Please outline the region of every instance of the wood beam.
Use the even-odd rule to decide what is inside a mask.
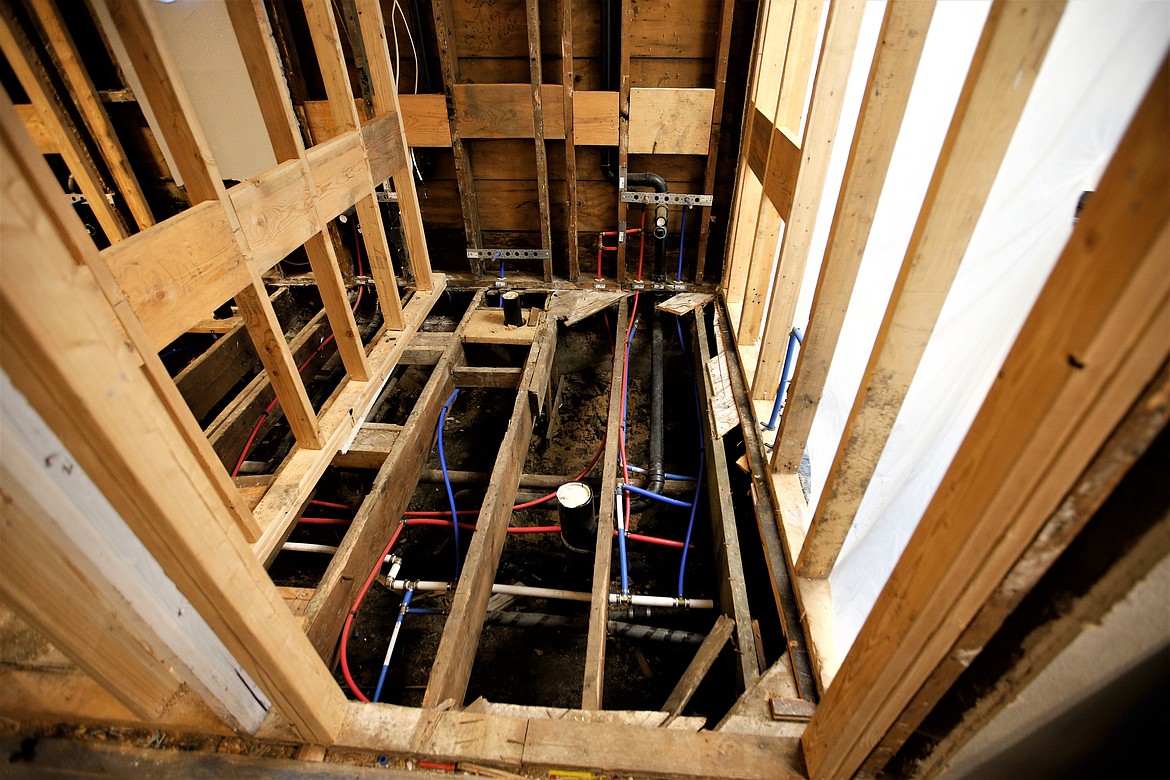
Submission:
[[[3,368],[50,426],[162,567],[270,699],[307,739],[332,740],[340,724],[344,699],[323,663],[307,657],[296,625],[239,532],[238,524],[214,485],[152,373],[158,358],[127,348],[126,333],[113,327],[111,304],[102,296],[101,266],[80,265],[74,254],[86,247],[76,221],[62,214],[51,173],[26,136],[12,136],[16,115],[5,105],[0,106],[0,197],[0,229],[6,249],[0,297],[4,326],[1,330]],[[44,300],[68,301],[69,305],[46,309]],[[78,333],[88,334],[83,345],[77,344]]]
[[[565,142],[566,177],[568,198],[567,219],[568,236],[567,240],[569,280],[577,283],[580,278],[578,235],[578,194],[575,143],[574,112],[575,93],[573,63],[574,49],[573,45],[572,0],[559,0],[561,40],[562,84],[563,92],[563,118]]]
[[[6,522],[2,530],[6,561],[0,587],[32,623],[138,714],[153,720],[168,706],[180,681],[188,683],[229,725],[254,735],[271,704],[170,579],[40,417],[4,375],[3,382],[3,461]]]
[[[536,180],[540,217],[542,249],[549,254],[544,259],[544,279],[552,282],[552,245],[547,153],[545,141],[544,114],[542,95],[542,59],[540,43],[540,21],[538,0],[526,0],[527,41],[530,70],[531,92],[537,175]]]
[[[934,1],[895,0],[888,2],[857,123],[814,297],[804,345],[800,351],[771,463],[773,471],[797,473],[836,348],[902,121],[935,5]]]
[[[730,638],[735,628],[734,620],[725,615],[720,614],[711,630],[705,638],[680,679],[668,697],[662,708],[669,716],[664,725],[680,715],[714,663]]]
[[[784,351],[812,237],[866,3],[862,2],[834,3],[830,6],[808,109],[807,125],[802,138],[799,128],[812,53],[809,23],[818,24],[819,12],[805,19],[798,2],[774,123],[779,132],[772,135],[772,148],[786,139],[799,147],[802,155],[796,171],[783,152],[774,163],[770,154],[763,185],[765,195],[778,207],[787,200],[787,182],[791,182],[791,204],[786,215],[784,233],[776,263],[776,242],[769,237],[762,251],[755,251],[749,273],[748,287],[737,335],[739,345],[751,345],[759,336],[770,289],[771,295],[752,390],[753,399],[773,398],[776,388],[766,391],[761,376],[771,376],[776,350]],[[811,38],[814,42],[817,34],[813,29]],[[775,368],[777,385],[779,364]]]
[[[512,513],[512,508],[526,454],[531,440],[534,414],[527,391],[517,393],[508,427],[492,470],[492,475],[443,632],[423,702],[425,708],[434,708],[451,698],[460,707],[463,703],[489,599]],[[542,343],[557,336],[557,321],[546,312],[525,365],[521,388],[527,387],[536,371]]]
[[[362,242],[376,287],[383,316],[391,330],[403,330],[405,325],[386,232],[374,191],[375,183],[371,176],[363,136],[357,132],[363,165],[357,175],[360,196],[356,203],[357,216],[362,229]],[[348,68],[330,3],[323,0],[303,0],[306,17],[336,127],[346,132],[361,130],[361,123],[350,85]]]
[[[478,249],[483,247],[482,230],[470,155],[461,135],[460,118],[455,99],[455,87],[460,82],[458,57],[453,26],[454,21],[450,0],[433,0],[433,9],[439,59],[442,72],[447,114],[463,216],[468,249]],[[482,275],[482,260],[470,260],[471,271],[476,278]]]
[[[63,80],[102,156],[118,189],[140,229],[144,229],[155,223],[152,212],[99,95],[82,63],[75,44],[62,16],[56,0],[30,0],[30,6],[42,29],[48,49],[57,62]]]
[[[617,489],[617,469],[619,449],[622,389],[624,381],[623,361],[617,358],[624,348],[625,333],[629,326],[629,311],[627,299],[623,298],[618,303],[615,337],[607,406],[606,441],[602,464],[602,478],[592,584],[592,591],[581,707],[585,710],[602,710],[603,703],[604,672],[612,557],[612,542],[615,530],[615,493]]]
[[[106,186],[64,109],[61,98],[49,84],[48,71],[11,12],[0,13],[0,48],[32,104],[43,128],[48,132],[103,231],[112,245],[129,236],[130,232],[121,215],[106,199]]]
[[[911,383],[1018,122],[1065,5],[1060,2],[1001,4],[995,6],[986,24],[897,279],[868,364],[801,553],[798,568],[804,577],[825,578],[831,571]],[[773,377],[757,370],[757,381]]]
[[[704,176],[703,194],[714,194],[716,170],[721,134],[722,116],[730,51],[734,4],[733,0],[723,0],[721,7],[715,70],[714,98],[711,116],[711,127]],[[697,248],[694,280],[697,284],[703,279],[711,217],[711,207],[702,207],[700,213],[699,238]]]
[[[306,611],[306,633],[323,659],[332,658],[346,616],[364,579],[380,560],[380,553],[399,525],[419,481],[419,476],[431,451],[442,407],[455,387],[451,368],[462,360],[462,345],[457,336],[466,328],[472,312],[482,303],[483,296],[482,292],[476,294],[456,329],[456,333],[430,376],[403,427],[394,439],[392,448],[379,470],[346,535],[326,570]]]
[[[617,158],[619,179],[617,211],[619,232],[616,256],[616,277],[619,284],[625,281],[627,275],[626,258],[628,243],[625,234],[628,211],[628,206],[620,197],[621,191],[625,186],[624,176],[626,175],[629,161],[629,115],[631,86],[630,81],[631,48],[630,44],[629,25],[633,18],[632,0],[621,0],[618,30],[619,44],[619,97],[618,154]]]
[[[1170,250],[1170,162],[1164,152],[1170,140],[1170,108],[1164,98],[1170,88],[1170,70],[1164,63],[1070,238],[969,431],[904,552],[803,738],[811,777],[841,776],[855,771],[892,726],[1026,550],[1170,354],[1170,278],[1165,273],[1165,258]],[[1053,26],[1062,9],[1041,2],[1028,6],[994,6],[988,26],[1035,42],[1036,25]],[[1024,15],[1038,19],[1031,26],[1021,23]],[[1020,43],[1014,70],[1027,47]]]
[[[734,620],[737,679],[742,687],[750,686],[759,675],[760,671],[745,580],[725,446],[722,439],[712,426],[710,415],[702,414],[701,424],[705,435],[707,490],[720,587],[720,606],[724,615]],[[712,358],[708,340],[704,307],[699,309],[692,325],[693,355],[701,409],[710,409],[714,394],[708,365]],[[723,356],[715,355],[715,360],[724,361]]]
[[[373,90],[373,104],[375,116],[385,119],[391,123],[388,142],[402,150],[403,162],[390,166],[399,210],[401,223],[416,288],[420,290],[429,290],[433,288],[432,270],[417,193],[396,81],[390,65],[388,44],[380,4],[377,0],[357,0],[357,12]],[[373,156],[373,146],[367,141],[367,151]],[[380,176],[374,176],[375,183],[380,180]]]

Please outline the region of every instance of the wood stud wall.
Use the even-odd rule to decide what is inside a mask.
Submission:
[[[355,101],[340,31],[328,1],[302,0],[327,99],[293,106],[262,0],[227,4],[278,165],[226,189],[145,0],[97,0],[96,15],[125,46],[187,191],[191,207],[157,224],[128,166],[96,167],[62,107],[70,99],[104,160],[125,158],[54,0],[23,0],[39,19],[68,95],[44,87],[46,66],[9,14],[0,14],[0,46],[33,105],[20,111],[0,99],[3,369],[222,644],[191,648],[170,624],[151,635],[150,598],[116,616],[58,613],[104,636],[118,623],[127,637],[84,645],[53,633],[109,692],[80,677],[87,707],[109,722],[159,721],[220,734],[225,724],[270,739],[539,766],[571,765],[676,776],[833,777],[879,771],[958,673],[953,656],[983,642],[1008,611],[988,606],[1169,355],[1170,291],[1162,260],[1170,251],[1168,72],[1164,64],[913,538],[848,657],[835,651],[827,579],[906,392],[1064,8],[1064,3],[997,0],[991,10],[819,508],[805,505],[797,475],[935,5],[911,0],[888,2],[815,294],[812,317],[773,456],[766,460],[748,401],[774,397],[865,5],[853,0],[763,0],[720,291],[728,309],[714,306],[712,354],[704,313],[693,331],[698,362],[719,353],[733,373],[765,549],[777,598],[793,582],[822,699],[799,744],[792,739],[620,728],[589,720],[602,707],[621,369],[614,360],[580,723],[442,711],[462,705],[525,454],[554,369],[557,325],[544,311],[522,372],[493,373],[467,366],[462,343],[483,293],[478,293],[453,336],[417,333],[448,279],[432,273],[423,220],[432,209],[416,191],[408,145],[450,148],[466,247],[479,249],[501,232],[476,195],[504,191],[496,172],[512,150],[534,148],[535,221],[541,248],[552,251],[534,284],[577,282],[587,233],[631,213],[582,174],[599,145],[616,145],[622,171],[655,153],[707,155],[692,177],[713,191],[735,2],[687,4],[680,24],[713,8],[703,34],[672,44],[694,60],[681,87],[644,86],[645,53],[668,45],[656,4],[623,0],[619,93],[591,90],[594,64],[580,55],[596,35],[581,0],[517,0],[523,23],[496,42],[525,66],[489,62],[467,25],[467,7],[452,0],[432,2],[444,94],[398,96],[379,0],[354,4],[370,99]],[[355,590],[397,524],[419,477],[443,399],[460,383],[516,388],[515,402],[421,710],[347,703],[326,667]],[[0,572],[0,590],[34,623],[36,610],[21,588],[56,599],[70,587],[94,589],[116,603],[121,587],[96,564],[68,569],[80,548],[43,533],[82,493],[45,484],[37,496],[13,484],[39,484],[31,439],[5,450],[5,541],[57,565]],[[265,572],[336,453],[357,438],[351,457],[379,470],[372,490],[298,624]],[[210,312],[234,297],[238,310],[208,367],[250,341],[262,370],[230,413],[201,432],[178,384],[167,375],[157,353],[182,333],[206,328]],[[743,592],[727,586],[742,576],[722,442],[709,432],[712,516],[720,546],[723,618],[695,669],[733,636],[743,686],[761,674]],[[278,473],[245,498],[220,461],[240,437],[240,422],[275,396],[297,440]],[[385,327],[363,344],[328,222],[355,206]],[[286,296],[267,293],[264,275],[304,245],[324,307],[290,344],[284,337]],[[406,425],[359,430],[395,365],[410,360],[435,367]],[[61,152],[111,243],[99,252],[66,207],[52,175],[21,125],[41,132],[40,146]],[[309,401],[298,365],[326,332],[335,338],[347,376],[319,413]],[[402,300],[376,192],[394,182],[414,284]],[[5,671],[0,693],[59,718],[78,710]],[[701,209],[695,281],[707,263],[709,212]],[[183,669],[199,695],[183,694],[160,663]],[[544,83],[544,52],[559,51],[555,83]],[[615,276],[627,282],[628,246],[620,246]],[[48,296],[72,304],[52,314],[36,302]],[[794,689],[814,699],[813,682],[793,674]],[[696,105],[700,118],[677,126],[684,107]],[[297,111],[319,143],[304,145]],[[784,623],[795,623],[796,604],[780,604]],[[616,333],[628,325],[628,303],[621,301]],[[104,197],[117,191],[132,222]],[[565,188],[555,179],[563,139]]]

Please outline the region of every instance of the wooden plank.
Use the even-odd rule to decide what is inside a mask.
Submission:
[[[412,147],[452,147],[451,131],[446,112],[446,101],[444,95],[422,94],[424,95],[400,95],[399,101],[402,108],[401,114],[407,142]],[[311,123],[314,114],[311,108],[315,105],[311,102],[306,104]]]
[[[102,229],[111,243],[116,243],[129,235],[129,230],[121,216],[106,199],[106,188],[101,177],[64,109],[59,95],[50,87],[46,67],[10,12],[0,15],[0,48],[34,107],[42,126],[49,134]]]
[[[578,203],[576,153],[575,148],[574,109],[575,93],[573,63],[573,37],[572,0],[559,0],[563,99],[563,118],[565,142],[565,175],[567,186],[568,274],[570,281],[577,282],[580,278],[578,235]]]
[[[860,766],[1022,556],[1170,354],[1170,282],[1165,273],[1165,257],[1170,248],[1170,162],[1165,157],[1170,111],[1163,98],[1170,87],[1170,71],[1164,63],[1099,184],[1098,195],[1085,209],[956,456],[837,677],[842,687],[860,684],[874,698],[842,702],[833,687],[804,735],[811,769],[820,775]],[[1017,9],[993,7],[989,25],[1003,29],[1020,25]],[[847,747],[832,737],[842,726],[857,738]]]
[[[548,254],[543,261],[545,281],[552,281],[552,241],[549,196],[547,151],[545,141],[545,125],[542,95],[542,70],[540,40],[540,21],[538,0],[526,0],[526,14],[531,84],[532,121],[535,145],[537,174],[536,183],[540,212],[540,225],[542,248]]]
[[[31,0],[30,7],[42,30],[47,47],[57,62],[63,80],[101,154],[121,195],[140,229],[144,229],[154,224],[155,220],[126,154],[94,85],[80,58],[75,44],[55,0]]]
[[[797,473],[821,397],[863,256],[932,15],[935,3],[895,0],[887,6],[856,127],[814,297],[806,335],[806,345],[800,351],[771,463],[774,471]]]
[[[362,131],[363,145],[366,149],[371,177],[375,183],[385,182],[397,172],[409,172],[406,153],[402,145],[401,128],[397,115],[387,115],[374,118],[363,124]]]
[[[346,452],[337,452],[332,461],[332,467],[374,470],[381,468],[403,429],[401,425],[373,423],[366,423],[359,429],[358,434]]]
[[[0,230],[6,250],[0,296],[5,326],[0,333],[4,369],[175,583],[281,712],[308,738],[330,741],[340,723],[344,700],[324,664],[308,657],[309,649],[244,539],[164,397],[139,367],[151,354],[139,357],[128,347],[124,334],[111,326],[111,307],[89,267],[79,266],[73,253],[84,247],[76,222],[65,215],[53,195],[52,174],[25,137],[11,135],[16,118],[4,100],[0,107],[0,198]],[[43,300],[69,301],[69,305],[46,309]]]
[[[724,614],[720,614],[711,630],[706,637],[677,684],[661,708],[675,718],[679,715],[688,703],[723,649],[735,628],[735,621]]]
[[[453,369],[454,382],[457,387],[484,387],[500,389],[518,389],[523,371],[523,368],[499,367],[475,367],[466,366]]]
[[[944,144],[864,375],[826,481],[824,491],[800,555],[799,570],[804,577],[828,577],[903,402],[1017,124],[1052,35],[1064,7],[1062,2],[1037,5],[1003,7],[989,18]],[[766,375],[757,369],[757,382]]]
[[[530,345],[536,336],[537,329],[528,325],[516,326],[505,326],[503,319],[503,312],[501,308],[484,307],[477,309],[462,336],[463,342],[472,343]],[[527,322],[528,312],[523,315]]]
[[[798,126],[788,126],[782,115],[791,101],[798,101],[797,124],[803,107],[813,46],[818,32],[819,2],[811,2],[807,9],[798,2],[795,10],[770,147],[769,158],[763,184],[764,193],[786,224],[778,261],[773,272],[777,240],[771,233],[757,233],[737,335],[738,344],[751,345],[759,338],[771,279],[772,299],[767,308],[768,324],[784,320],[784,312],[793,308],[811,243],[812,233],[831,154],[864,9],[864,3],[841,3],[830,6],[810,103],[808,125],[801,143]],[[772,337],[766,327],[760,357],[774,360]],[[752,379],[753,400],[772,396],[760,396],[762,382]],[[769,206],[761,203],[761,222]]]
[[[1139,459],[1153,457],[1147,452],[1170,421],[1170,362],[1147,387],[1076,484],[1045,523],[1040,532],[950,650],[866,761],[876,772],[883,768],[970,663],[987,645],[1006,620],[1080,533]],[[1014,698],[1009,692],[1022,690],[1027,681],[1047,666],[1047,660],[1037,660],[1037,645],[1028,641],[1030,662],[1016,664],[1017,672],[996,684],[993,695],[982,699],[963,716],[963,728],[951,732],[928,757],[932,765],[940,763]],[[1142,567],[1124,563],[1114,568],[1137,581],[1146,574]],[[1071,642],[1071,638],[1048,645],[1048,660]],[[1143,550],[1147,562],[1161,559],[1164,554]],[[1077,627],[1096,625],[1101,615],[1077,623]],[[1095,602],[1102,611],[1112,606],[1115,599]],[[1170,540],[1164,529],[1162,539]]]
[[[161,350],[251,283],[248,268],[225,213],[219,202],[204,202],[106,249],[101,254],[125,295],[136,316],[141,320],[156,350]],[[159,251],[165,243],[167,251]]]
[[[320,218],[326,221],[332,220],[355,204],[364,194],[368,186],[368,174],[359,132],[349,132],[334,137],[307,150],[307,160],[315,182]]]
[[[373,374],[368,382],[347,381],[333,394],[321,413],[321,423],[325,444],[319,451],[295,446],[278,471],[276,481],[254,513],[264,533],[253,547],[260,560],[270,560],[286,537],[297,514],[309,498],[315,485],[334,455],[364,422],[400,356],[404,353],[413,335],[445,288],[446,276],[436,275],[434,288],[430,291],[419,291],[413,295],[404,310],[407,326],[403,332],[391,332],[384,329],[376,335],[368,355]]]
[[[375,0],[357,0],[357,10],[373,91],[374,123],[381,122],[388,124],[384,145],[402,157],[392,156],[385,164],[394,180],[403,233],[417,289],[428,290],[433,288],[431,265],[414,178],[409,159],[407,138],[396,83],[391,70],[385,24],[382,16],[380,3]],[[385,179],[377,165],[383,156],[382,143],[371,144],[368,140],[365,145],[370,158],[370,165],[375,184]]]
[[[6,500],[3,535],[6,561],[0,587],[59,647],[66,648],[137,713],[154,719],[170,701],[180,680],[190,684],[227,722],[248,733],[255,733],[271,705],[184,596],[179,591],[60,442],[4,376],[3,470]]]
[[[722,117],[730,52],[734,5],[733,0],[723,0],[721,5],[715,78],[715,92],[711,115],[712,119],[704,176],[703,193],[714,195],[716,167],[721,136]],[[711,207],[702,207],[700,214],[699,243],[697,248],[694,281],[699,284],[703,280],[711,218]]]
[[[316,57],[321,70],[336,128],[353,132],[362,160],[356,175],[358,186],[356,201],[358,220],[363,229],[361,234],[367,261],[377,289],[380,307],[387,325],[394,330],[402,330],[404,326],[402,307],[380,208],[374,195],[374,187],[361,130],[361,124],[350,86],[349,73],[331,5],[323,0],[304,0],[305,11]]]
[[[607,406],[606,443],[604,452],[592,586],[592,590],[581,709],[586,710],[601,710],[603,705],[604,672],[613,538],[615,527],[615,492],[617,488],[617,469],[619,446],[618,428],[621,418],[621,402],[624,379],[623,362],[615,357],[622,350],[629,321],[628,301],[623,298],[618,303],[614,350],[612,354],[609,391]]]
[[[452,25],[453,17],[450,0],[435,0],[432,5],[446,105],[446,110],[458,182],[458,190],[462,208],[467,248],[478,249],[483,247],[482,231],[474,178],[469,153],[463,142],[461,131],[461,115],[455,98],[456,85],[460,82],[458,56]],[[470,263],[472,273],[477,277],[482,274],[482,262],[473,259]]]
[[[490,595],[512,512],[512,508],[526,454],[531,440],[534,416],[527,392],[518,392],[505,436],[494,464],[488,490],[484,499],[451,606],[423,701],[423,707],[433,708],[452,698],[459,707],[463,703]],[[538,350],[532,349],[525,364],[521,387],[526,387],[537,368]],[[556,333],[556,320],[546,316],[539,328]]]
[[[264,274],[324,227],[314,207],[314,189],[301,160],[294,157],[231,188],[227,193],[243,230],[243,238],[251,253],[251,262],[259,274]]]
[[[735,629],[736,676],[741,687],[751,686],[760,673],[757,657],[757,644],[752,629],[752,619],[747,594],[737,524],[733,502],[726,453],[720,434],[708,415],[703,415],[702,425],[705,437],[707,489],[720,590],[719,604],[725,617],[732,619]],[[702,370],[712,358],[709,349],[705,318],[701,309],[691,329],[694,346],[694,364],[697,368],[696,379],[701,410],[713,406],[716,390],[711,385],[706,371]],[[716,355],[713,359],[722,363],[722,356]]]
[[[629,118],[630,154],[707,154],[710,139],[715,93],[713,89],[644,88],[639,87],[630,89]]]
[[[435,429],[443,404],[454,388],[448,368],[441,364],[432,374],[373,482],[339,548],[331,560],[305,613],[307,635],[323,660],[332,658],[346,616],[364,579],[378,562],[381,551],[397,527],[417,485],[419,474],[432,447]]]
[[[602,772],[673,778],[690,777],[773,780],[793,780],[804,776],[796,738],[763,739],[753,736],[702,731],[696,734],[668,729],[635,728],[625,724],[593,723],[585,724],[562,720],[530,719],[524,741],[524,765],[549,769],[571,766]]]
[[[617,158],[619,182],[619,188],[617,208],[618,226],[619,231],[627,230],[628,205],[620,199],[620,191],[626,183],[621,180],[627,172],[629,162],[630,126],[629,117],[631,82],[630,75],[631,45],[628,20],[632,19],[634,11],[631,0],[621,0],[621,14],[618,25],[619,43],[619,93],[618,154]],[[627,250],[628,242],[623,240],[625,232],[619,232],[619,241],[616,254],[617,280],[620,284],[626,280]]]

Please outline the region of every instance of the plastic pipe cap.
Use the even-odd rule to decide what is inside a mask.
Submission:
[[[560,486],[556,492],[556,497],[560,505],[568,509],[577,509],[592,501],[592,491],[588,484],[580,482],[569,482]]]

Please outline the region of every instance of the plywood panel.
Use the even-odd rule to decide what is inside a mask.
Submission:
[[[630,92],[630,154],[706,154],[710,137],[712,111],[715,94],[714,89],[693,89],[689,90],[632,88]]]

